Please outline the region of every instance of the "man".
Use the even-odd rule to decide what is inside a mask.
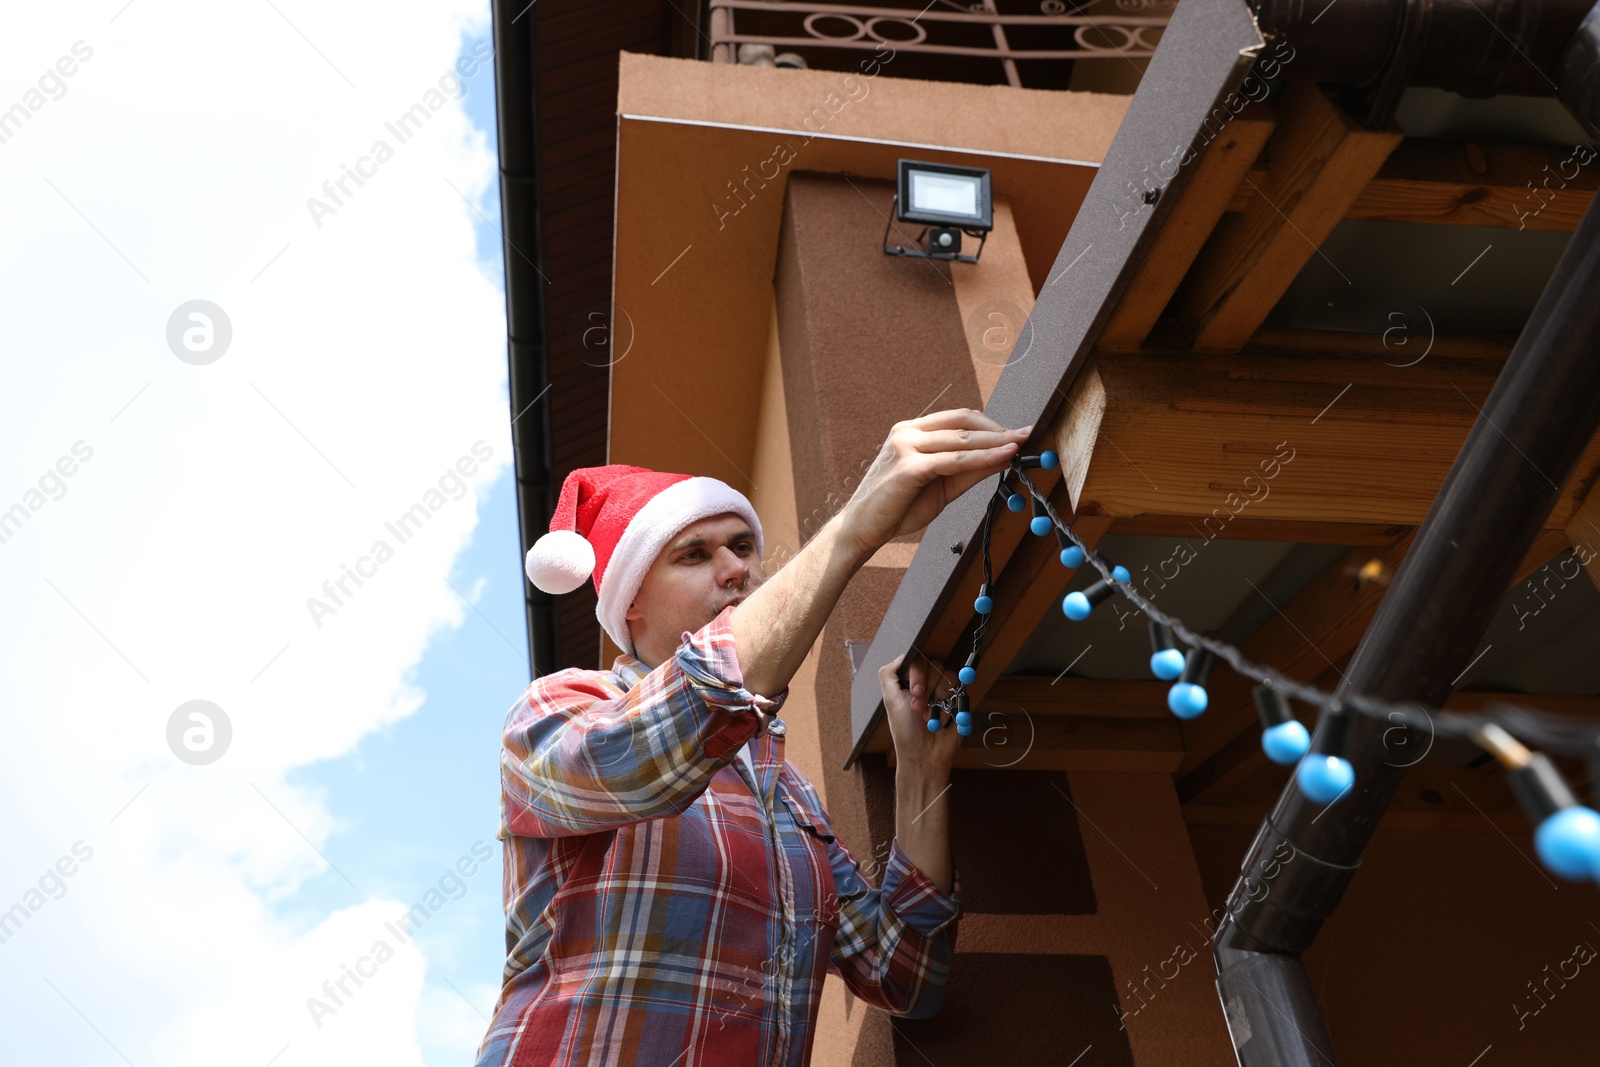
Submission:
[[[948,843],[946,786],[959,734],[927,731],[929,676],[914,662],[902,691],[895,660],[879,671],[896,754],[896,831],[878,888],[868,884],[854,855],[837,839],[815,788],[783,754],[782,707],[793,677],[855,570],[892,538],[922,529],[948,504],[1010,463],[1032,428],[1007,431],[979,412],[959,408],[897,424],[844,509],[769,581],[762,570],[762,527],[747,498],[720,481],[617,465],[573,471],[565,481],[550,527],[527,555],[528,578],[547,593],[569,592],[593,576],[600,624],[623,651],[609,671],[562,670],[535,680],[507,715],[501,764],[507,951],[503,990],[479,1053],[478,1067],[802,1067],[809,1063],[824,976],[836,972],[855,995],[890,1014],[923,1018],[941,1004],[962,904]]]

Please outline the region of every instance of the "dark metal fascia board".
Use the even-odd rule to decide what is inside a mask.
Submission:
[[[1179,165],[1169,182],[1160,179],[1201,135],[1225,97],[1243,82],[1264,42],[1246,0],[1187,0],[1178,5],[1084,200],[1016,345],[1024,356],[1012,356],[993,393],[985,413],[1004,426],[1045,425],[1068,388],[1192,168]],[[852,767],[884,714],[878,669],[925,639],[932,618],[960,574],[978,556],[981,528],[994,482],[984,481],[947,507],[929,526],[853,681],[851,704],[853,746],[844,768]],[[1148,211],[1143,195],[1149,182],[1160,186],[1160,196]],[[950,548],[958,542],[966,548],[958,557]]]

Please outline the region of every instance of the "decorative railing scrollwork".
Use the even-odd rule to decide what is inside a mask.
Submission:
[[[1104,0],[1096,5],[1068,0],[1040,0],[1040,15],[1000,14],[988,0],[963,6],[947,0],[922,8],[803,2],[799,0],[709,0],[711,59],[734,63],[740,44],[769,45],[778,50],[809,49],[876,50],[885,45],[910,53],[1002,61],[1011,84],[1020,84],[1015,70],[1017,62],[1045,60],[1137,60],[1151,57],[1177,0]],[[1006,29],[1049,30],[1066,37],[1071,47],[1019,46],[1006,36]],[[1102,15],[1089,14],[1090,6],[1115,9]],[[747,22],[760,12],[761,26],[752,30]]]

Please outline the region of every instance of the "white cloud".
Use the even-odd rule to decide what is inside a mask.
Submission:
[[[457,100],[446,100],[402,143],[384,126],[444,85],[463,45],[490,39],[482,1],[388,6],[279,0],[230,4],[113,1],[17,8],[0,40],[0,110],[19,103],[27,114],[0,126],[0,357],[6,372],[0,396],[0,514],[20,504],[26,521],[0,530],[3,749],[0,753],[0,910],[20,902],[80,839],[93,855],[45,890],[0,947],[0,1020],[9,1052],[31,1062],[206,1064],[295,1064],[422,1064],[423,1048],[482,1036],[482,1022],[460,998],[424,983],[426,959],[409,943],[335,1015],[315,1026],[304,1001],[369,946],[375,928],[410,904],[350,889],[351,906],[298,929],[273,907],[328,864],[316,850],[339,826],[319,795],[290,784],[290,769],[351,751],[360,738],[415,711],[425,695],[405,680],[435,633],[462,624],[470,610],[443,579],[477,524],[476,496],[509,464],[502,295],[477,267],[472,207],[493,181],[494,155]],[[232,726],[227,754],[209,766],[181,763],[167,747],[168,717],[195,698],[220,705]],[[167,322],[177,306],[201,298],[223,308],[232,342],[217,361],[196,367],[168,349]],[[306,204],[381,140],[394,152],[318,226]],[[307,606],[381,541],[394,550],[317,623]],[[403,542],[385,525],[420,503],[427,521]],[[494,92],[488,65],[459,82],[466,93]]]

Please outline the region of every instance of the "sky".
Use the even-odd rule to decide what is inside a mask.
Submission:
[[[226,5],[164,0],[17,7],[0,45],[0,575],[0,638],[7,650],[0,695],[0,1026],[8,1062],[133,1066],[469,1063],[488,1024],[504,959],[497,779],[499,727],[529,678],[510,446],[489,12],[485,0],[389,6],[262,0]]]

